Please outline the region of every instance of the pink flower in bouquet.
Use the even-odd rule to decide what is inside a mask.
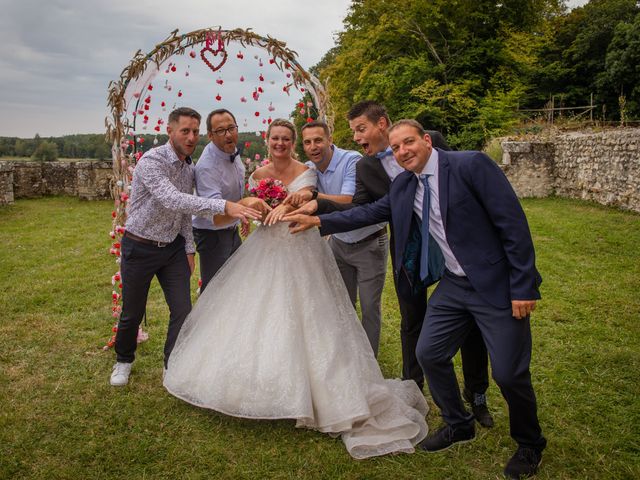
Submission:
[[[270,178],[266,178],[261,180],[260,180],[257,186],[251,189],[250,193],[254,196],[263,200],[272,207],[275,207],[281,203],[287,196],[288,192],[286,186],[281,181]]]

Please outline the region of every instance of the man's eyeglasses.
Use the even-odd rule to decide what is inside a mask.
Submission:
[[[225,136],[228,132],[228,134],[232,134],[234,133],[238,130],[238,126],[237,125],[233,126],[232,126],[225,129],[224,128],[218,129],[213,131],[214,134],[221,137]]]

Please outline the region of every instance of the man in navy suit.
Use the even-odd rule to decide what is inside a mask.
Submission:
[[[440,275],[440,258],[444,260],[444,273],[429,302],[426,317],[416,350],[417,357],[425,373],[433,399],[441,411],[445,425],[420,444],[423,450],[435,452],[476,437],[473,418],[464,408],[451,360],[474,324],[478,326],[488,347],[493,376],[509,406],[511,435],[518,444],[518,448],[503,470],[508,479],[536,474],[546,442],[538,422],[536,400],[530,378],[531,338],[529,315],[535,308],[541,278],[535,266],[535,253],[526,218],[512,187],[497,165],[482,152],[450,152],[432,148],[430,137],[415,120],[400,120],[389,129],[390,143],[396,159],[406,171],[396,177],[387,196],[372,204],[319,216],[289,215],[283,220],[292,222],[292,232],[318,225],[324,235],[387,220],[392,222],[396,255],[403,259],[394,267],[394,275],[402,288],[411,289],[416,281],[424,281]],[[416,230],[429,239],[418,248],[411,247]]]

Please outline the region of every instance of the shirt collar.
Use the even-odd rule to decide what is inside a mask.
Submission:
[[[437,174],[438,160],[438,151],[433,147],[431,154],[425,166],[420,174],[425,174],[433,176]],[[419,176],[419,173],[414,175]]]
[[[332,172],[336,170],[336,167],[338,162],[336,158],[336,150],[335,145],[331,145],[332,152],[332,156],[329,164],[326,169],[324,173],[328,172]]]
[[[168,142],[164,145],[169,156],[168,160],[173,164],[178,163],[182,163],[182,162],[175,151],[170,141],[166,141]],[[192,158],[189,156],[187,156],[184,163],[189,164],[193,163],[192,162]]]

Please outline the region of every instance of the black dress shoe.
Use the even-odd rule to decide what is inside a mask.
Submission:
[[[470,404],[474,417],[484,428],[490,428],[494,426],[494,421],[488,409],[486,401],[486,394],[473,393],[466,389],[463,392],[464,399]]]
[[[423,450],[429,452],[435,452],[447,449],[457,443],[464,443],[473,440],[475,437],[475,428],[473,423],[466,425],[460,425],[456,427],[445,425],[424,440],[419,446]]]
[[[527,478],[535,475],[542,460],[542,455],[541,451],[535,449],[524,447],[519,447],[507,464],[504,470],[504,474],[507,479],[519,480],[523,478]]]

